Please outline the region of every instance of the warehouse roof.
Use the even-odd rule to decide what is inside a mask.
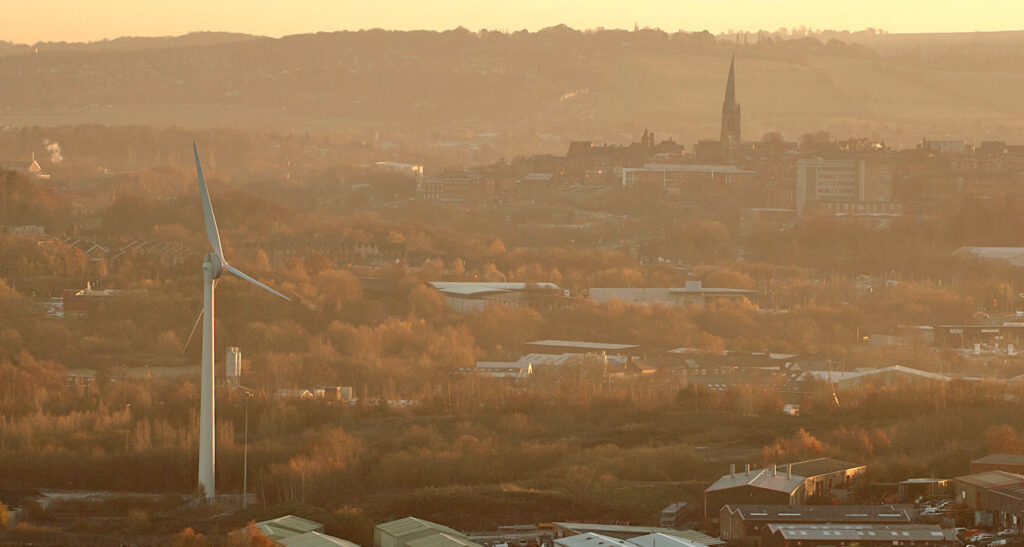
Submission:
[[[751,521],[792,522],[844,522],[848,523],[871,522],[911,523],[912,519],[908,511],[893,505],[852,505],[846,506],[812,505],[795,506],[787,505],[726,505],[724,509],[734,515],[738,515],[745,520]]]
[[[631,547],[629,543],[625,540],[599,534],[589,532],[587,533],[555,539],[554,543],[562,547]]]
[[[889,525],[867,524],[773,524],[767,526],[771,533],[779,533],[784,539],[791,540],[818,541],[842,541],[865,542],[874,541],[890,543],[895,542],[923,542],[956,541],[953,530],[943,529],[939,525],[919,524]]]
[[[708,492],[746,486],[788,493],[792,493],[803,484],[805,477],[794,474],[788,478],[784,468],[777,468],[774,474],[771,469],[759,469],[746,472],[739,472],[722,476],[704,491]]]
[[[336,537],[313,531],[278,540],[277,543],[287,547],[360,547],[356,544]]]
[[[663,533],[655,533],[633,538],[627,541],[632,544],[641,547],[707,547],[703,543]]]
[[[481,294],[520,291],[533,289],[540,290],[561,290],[558,285],[551,283],[503,283],[499,282],[495,283],[487,282],[430,282],[429,284],[441,292],[446,294],[467,296]]]
[[[613,547],[617,546],[628,547],[655,547],[659,545],[666,547],[710,547],[723,545],[725,541],[694,530],[679,530],[655,527],[608,525],[580,523],[553,523],[558,527],[575,531],[589,530],[579,534],[554,540],[562,547]]]
[[[962,482],[983,488],[1001,488],[1012,485],[1024,483],[1024,476],[997,470],[983,472],[957,477],[956,480]]]
[[[675,530],[673,529],[662,533],[666,535],[684,539],[710,547],[724,545],[724,541],[720,539],[695,530]]]
[[[1016,465],[1020,465],[1024,466],[1024,455],[1014,454],[995,453],[973,460],[972,463],[991,464]]]
[[[436,533],[407,542],[408,547],[482,547],[477,543],[461,537],[445,533]]]
[[[324,524],[292,515],[286,515],[280,517],[259,522],[255,524],[262,534],[272,540],[279,540],[314,531],[322,531],[324,528]]]
[[[814,378],[814,379],[837,382],[860,378],[893,373],[902,375],[907,378],[912,377],[919,377],[924,379],[946,381],[953,380],[950,376],[930,372],[903,366],[896,365],[874,369],[842,372],[840,371],[808,371],[803,374],[800,379],[802,380]]]
[[[462,538],[467,536],[449,527],[414,517],[410,517],[404,518],[376,525],[376,529],[395,537],[401,537],[413,533],[428,529]]]
[[[805,477],[811,477],[850,470],[865,467],[864,465],[830,458],[818,458],[789,464],[793,474]]]

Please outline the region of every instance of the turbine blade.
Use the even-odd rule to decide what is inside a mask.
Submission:
[[[194,153],[203,209],[204,218],[207,236],[214,253],[223,260],[223,254],[221,242],[212,206],[202,168],[200,162],[196,143],[193,142]]]
[[[231,264],[224,263],[224,269],[236,276],[278,296],[288,301],[292,301],[290,298],[251,277],[230,265]]]

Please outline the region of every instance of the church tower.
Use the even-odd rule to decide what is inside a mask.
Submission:
[[[735,55],[733,55],[729,71],[722,111],[721,130],[721,144],[724,150],[730,153],[737,149],[740,144],[740,105],[736,100],[734,74]]]

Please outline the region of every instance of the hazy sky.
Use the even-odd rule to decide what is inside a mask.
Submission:
[[[232,31],[273,36],[321,31],[350,30],[379,27],[389,29],[449,29],[460,25],[473,30],[486,29],[533,30],[562,23],[577,28],[631,28],[636,24],[669,30],[708,30],[716,33],[730,29],[751,30],[805,26],[817,29],[847,29],[880,28],[892,32],[926,32],[1016,30],[1024,26],[1024,0],[590,0],[76,0],[48,0],[42,3],[8,0],[0,18],[0,40],[24,43],[43,41],[90,41],[129,35],[134,36],[177,35],[200,30]]]

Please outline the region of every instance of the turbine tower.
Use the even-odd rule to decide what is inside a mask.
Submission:
[[[215,500],[215,446],[214,361],[214,290],[218,280],[225,271],[234,275],[286,300],[291,301],[288,297],[256,280],[230,265],[224,258],[220,238],[207,187],[200,162],[197,146],[193,143],[194,152],[203,210],[206,232],[213,251],[205,255],[203,266],[204,290],[201,397],[198,479],[199,489],[208,501]]]

